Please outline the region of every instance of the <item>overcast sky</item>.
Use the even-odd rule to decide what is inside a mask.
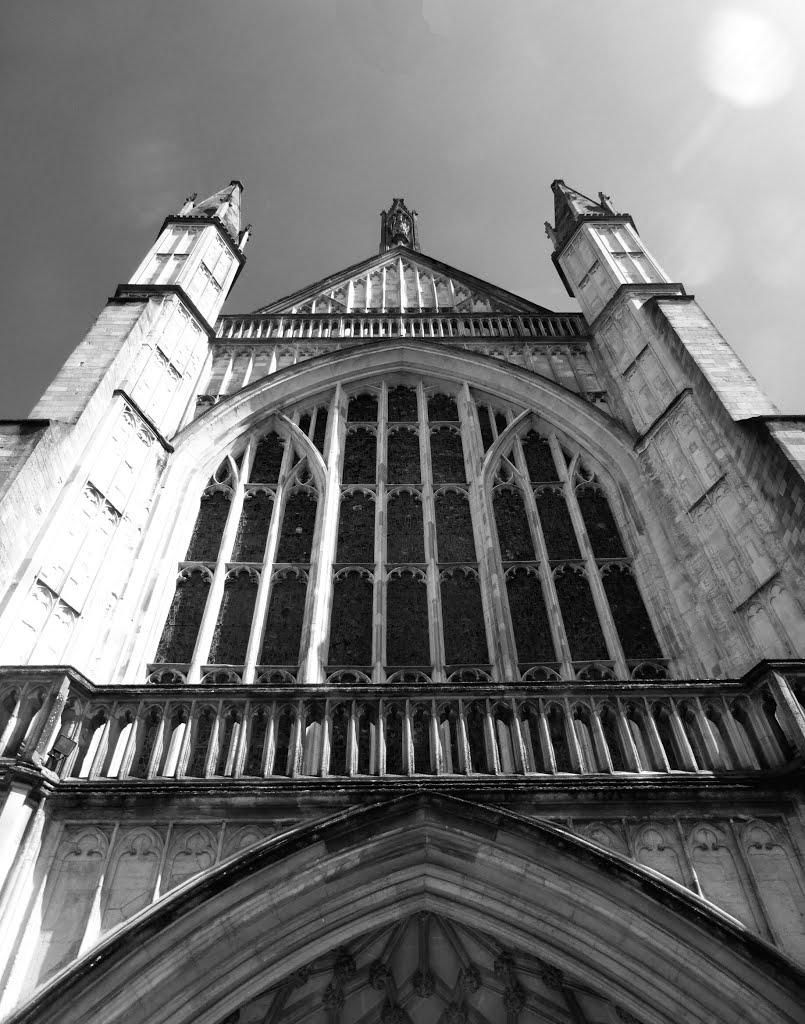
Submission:
[[[247,312],[377,251],[380,211],[398,194],[419,211],[422,251],[551,308],[575,309],[556,276],[542,224],[552,216],[551,181],[557,177],[593,196],[603,189],[618,209],[632,213],[648,247],[674,279],[683,281],[784,411],[805,411],[800,394],[805,358],[801,309],[805,268],[805,104],[802,63],[805,46],[805,1],[792,0],[734,3],[699,0],[252,0],[5,0],[0,17],[0,175],[6,242],[0,250],[4,301],[0,418],[24,417],[119,283],[129,279],[163,220],[191,191],[206,196],[237,177],[245,183],[244,214],[256,227],[246,266],[225,309]]]

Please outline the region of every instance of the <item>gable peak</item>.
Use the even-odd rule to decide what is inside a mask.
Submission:
[[[419,252],[420,248],[418,233],[418,212],[409,209],[403,198],[394,198],[388,210],[381,211],[381,236],[379,252],[382,253],[398,246],[404,246]]]

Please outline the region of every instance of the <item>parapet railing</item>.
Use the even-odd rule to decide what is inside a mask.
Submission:
[[[582,683],[533,685],[405,685],[325,687],[273,686],[138,687],[131,689],[94,687],[63,672],[61,676],[16,678],[10,669],[0,681],[0,756],[55,769],[62,778],[77,780],[233,780],[437,776],[668,776],[681,774],[779,772],[801,763],[805,748],[805,698],[802,685],[771,669],[755,681]]]
[[[216,337],[227,340],[294,339],[301,338],[332,339],[406,336],[411,337],[484,337],[546,339],[585,337],[588,333],[587,323],[580,314],[542,315],[421,313],[412,311],[404,313],[322,314],[285,314],[245,316],[228,315],[219,318],[216,327]]]

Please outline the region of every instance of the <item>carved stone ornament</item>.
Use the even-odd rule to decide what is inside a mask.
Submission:
[[[381,1024],[404,1024],[405,1020],[405,1015],[400,1006],[394,1003],[388,1002],[384,1005],[381,1014]]]
[[[495,958],[493,966],[494,973],[498,975],[506,976],[512,972],[514,968],[514,962],[511,954],[504,950],[499,953]]]
[[[370,965],[369,972],[369,980],[373,989],[381,991],[386,989],[391,978],[391,973],[387,965],[381,960],[376,960]]]
[[[465,1007],[458,1003],[454,1002],[447,1005],[444,1015],[447,1024],[467,1024],[468,1015]]]
[[[474,964],[470,963],[459,971],[458,980],[459,987],[463,990],[470,993],[476,992],[480,988],[481,982],[480,972]]]
[[[338,950],[334,967],[334,976],[342,983],[352,977],[355,973],[356,969],[356,965],[354,957],[346,950]]]
[[[331,982],[327,986],[322,996],[322,1005],[329,1010],[338,1010],[343,1005],[344,999],[343,991],[339,985]]]
[[[417,970],[413,976],[412,982],[415,993],[421,998],[428,998],[433,994],[434,988],[434,984],[433,977],[429,971],[425,971]]]
[[[539,972],[542,981],[548,988],[559,989],[563,986],[563,976],[561,971],[557,968],[543,963],[540,965]]]
[[[636,1017],[628,1011],[619,1007],[616,1007],[616,1015],[623,1024],[642,1024],[642,1022]]]
[[[505,1008],[511,1013],[518,1013],[523,1009],[526,999],[526,995],[524,990],[517,982],[507,987],[504,992],[503,999]]]

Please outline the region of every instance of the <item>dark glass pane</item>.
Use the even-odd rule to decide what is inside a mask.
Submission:
[[[455,400],[449,395],[438,393],[431,396],[428,400],[428,417],[430,421],[453,421],[458,420],[458,413]]]
[[[495,491],[493,498],[494,517],[497,528],[501,557],[504,562],[535,559],[535,552],[522,494],[515,488],[502,488]]]
[[[476,555],[469,500],[466,494],[448,491],[437,495],[435,499],[435,513],[439,556],[440,562],[455,562],[476,561]]]
[[[387,563],[394,564],[408,562],[424,562],[424,543],[422,509],[420,495],[407,492],[398,492],[389,495],[387,509]]]
[[[326,407],[322,406],[317,409],[315,426],[312,440],[317,449],[323,454],[324,448],[328,418],[328,411]]]
[[[331,735],[329,775],[347,775],[347,749],[349,718],[348,712],[342,704],[332,710],[331,719]]]
[[[155,662],[187,663],[191,661],[200,624],[209,592],[209,580],[202,572],[194,572],[178,580],[174,596],[163,631],[155,658]]]
[[[331,624],[329,660],[330,665],[345,665],[368,666],[372,660],[372,615],[373,593],[372,582],[353,571],[337,579],[334,584],[333,602]]]
[[[431,773],[429,733],[429,727],[430,715],[426,709],[417,706],[412,713],[412,742],[414,754],[414,770],[418,773]]]
[[[540,580],[525,568],[513,570],[506,580],[508,598],[518,657],[521,662],[549,662],[555,660],[554,646]]]
[[[479,582],[473,573],[457,570],[445,576],[441,583],[442,609],[446,663],[453,665],[475,663],[488,664],[488,654]]]
[[[343,483],[374,483],[376,476],[376,449],[377,445],[375,433],[365,428],[358,428],[346,434],[343,476]]]
[[[602,632],[589,583],[582,570],[566,567],[555,576],[555,582],[559,603],[573,660],[595,660],[608,658],[606,643]]]
[[[549,712],[547,717],[556,766],[556,770],[560,772],[573,772],[565,727],[565,715],[558,707],[553,707]]]
[[[386,774],[403,774],[403,719],[400,709],[395,705],[387,710],[385,722],[385,732]]]
[[[306,581],[287,570],[286,575],[273,579],[266,628],[260,662],[266,665],[296,665],[299,661],[302,630],[304,617],[306,593]]]
[[[473,703],[466,714],[467,734],[470,752],[470,766],[472,771],[478,773],[487,773],[487,766],[485,732],[485,711],[479,706]]]
[[[613,618],[625,655],[627,659],[652,659],[661,658],[662,654],[635,579],[627,569],[612,565],[604,574],[603,584]]]
[[[389,422],[406,421],[416,421],[418,417],[417,398],[415,389],[399,386],[390,390],[388,394],[388,418]]]
[[[616,713],[610,708],[605,707],[601,711],[599,717],[604,737],[610,756],[613,768],[617,771],[626,771],[626,766],[622,751],[620,738],[616,718]]]
[[[184,561],[194,561],[211,562],[217,559],[223,532],[230,507],[230,496],[228,492],[217,490],[202,495],[198,514],[186,556]]]
[[[194,727],[193,741],[191,748],[191,754],[186,772],[186,776],[201,778],[205,776],[205,766],[209,750],[213,726],[215,722],[215,713],[212,708],[205,708],[200,711]]]
[[[376,395],[365,393],[356,396],[350,399],[348,407],[348,421],[355,422],[369,422],[373,423],[377,421],[378,403]]]
[[[622,557],[626,555],[616,524],[605,495],[596,488],[584,487],[577,490],[577,498],[594,554],[597,558]]]
[[[549,559],[573,559],[581,557],[574,528],[566,502],[561,491],[551,490],[543,490],[536,494],[536,502]]]
[[[388,483],[416,483],[420,481],[421,475],[419,437],[416,431],[405,429],[400,429],[389,432],[388,437]]]
[[[293,766],[289,762],[295,722],[295,714],[292,709],[285,707],[280,713],[277,725],[277,736],[272,775],[289,775]]]
[[[416,665],[430,665],[428,621],[427,583],[412,573],[405,572],[391,578],[387,585],[387,645],[386,660],[390,666]]]
[[[466,478],[466,471],[464,461],[463,447],[460,433],[448,427],[444,427],[431,432],[430,438],[432,473],[434,483],[463,482]]]
[[[241,572],[234,576],[226,579],[219,615],[207,660],[209,664],[243,664],[245,660],[257,590],[257,579],[247,572]]]
[[[484,406],[478,406],[478,413],[481,436],[484,450],[488,450],[494,442],[494,437],[490,422],[490,413],[488,407]]]
[[[299,424],[300,429],[303,433],[307,435],[309,431],[311,423],[311,416],[309,413],[305,413],[300,417]]]
[[[317,498],[315,493],[305,490],[299,490],[290,494],[285,505],[281,532],[277,555],[277,562],[302,563],[309,563],[316,518]]]
[[[530,479],[534,482],[544,482],[555,481],[559,479],[550,446],[548,441],[533,431],[530,431],[522,441],[524,455]]]
[[[339,518],[336,560],[341,563],[352,562],[374,563],[375,502],[369,495],[355,493],[342,496]]]
[[[264,556],[273,505],[273,495],[264,492],[248,493],[244,494],[244,500],[232,557],[233,561],[262,563]]]
[[[504,432],[508,425],[508,423],[505,415],[499,412],[494,412],[494,419],[498,435]]]
[[[258,443],[250,475],[250,482],[269,483],[278,483],[284,450],[284,445],[277,433],[271,433],[265,437]]]
[[[358,717],[358,773],[363,775],[372,774],[376,764],[376,753],[374,764],[372,756],[373,752],[373,747],[376,743],[375,711],[369,706],[364,704],[360,709]]]
[[[248,750],[244,766],[244,775],[258,777],[262,776],[262,769],[265,742],[267,733],[268,717],[266,709],[262,707],[256,710],[252,716]]]

